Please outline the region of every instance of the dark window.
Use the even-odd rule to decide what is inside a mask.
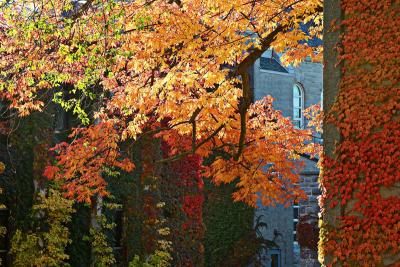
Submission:
[[[122,247],[122,243],[123,225],[123,209],[119,209],[115,211],[114,219],[115,227],[115,232],[114,241],[115,239],[114,247],[119,248],[117,247]]]
[[[271,257],[271,267],[280,267],[279,262],[279,255],[277,254],[272,254]]]
[[[115,224],[112,235],[113,235],[113,242],[114,240],[113,246],[114,254],[117,264],[120,264],[123,260],[123,210],[121,207],[121,209],[117,209],[113,211],[113,221]]]
[[[293,215],[294,219],[298,219],[299,215],[299,211],[298,207],[294,206],[293,209]]]
[[[268,262],[266,266],[271,267],[280,267],[281,265],[281,252],[279,248],[270,248],[272,249],[268,249],[267,254],[268,252]]]
[[[297,226],[299,219],[299,207],[298,203],[294,202],[296,203],[293,206],[293,238],[294,242],[297,242]]]

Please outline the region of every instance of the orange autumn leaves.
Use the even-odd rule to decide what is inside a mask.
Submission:
[[[206,174],[213,176],[217,183],[227,183],[239,177],[238,191],[234,198],[255,205],[257,197],[261,192],[263,203],[286,202],[302,194],[293,184],[297,182],[297,154],[312,153],[311,146],[305,144],[309,137],[308,131],[294,129],[289,120],[272,109],[269,97],[243,110],[243,102],[250,102],[248,90],[243,88],[246,80],[242,71],[267,49],[274,48],[279,51],[290,50],[290,59],[295,62],[315,51],[300,41],[320,35],[322,0],[234,1],[221,0],[147,1],[128,1],[94,0],[73,8],[62,1],[56,1],[55,5],[45,2],[37,12],[17,13],[22,1],[15,1],[5,8],[4,17],[7,27],[1,29],[0,41],[1,97],[9,101],[10,107],[19,115],[27,115],[32,111],[46,107],[47,96],[53,96],[59,104],[75,113],[85,125],[72,133],[71,144],[59,144],[54,150],[59,154],[56,167],[47,167],[45,175],[63,181],[68,196],[86,202],[95,194],[107,195],[106,184],[102,176],[105,167],[120,167],[128,171],[133,167],[123,157],[119,143],[139,140],[145,134],[157,134],[158,138],[169,139],[172,131],[190,140],[190,149],[181,153],[194,153],[204,158],[218,151],[226,156],[213,163]],[[96,109],[92,116],[81,105],[88,100],[92,101]],[[313,21],[309,36],[300,30],[300,24]],[[101,118],[101,124],[92,125],[95,118]],[[168,125],[161,124],[167,118]]]
[[[79,201],[84,201],[89,203],[92,196],[96,194],[103,196],[108,195],[106,187],[106,183],[103,176],[107,168],[117,167],[128,172],[133,170],[134,166],[127,158],[122,158],[118,144],[120,138],[115,129],[113,124],[109,122],[105,122],[82,129],[80,128],[74,130],[70,136],[74,140],[69,144],[64,142],[59,144],[52,149],[57,153],[57,166],[47,166],[43,174],[48,178],[63,181],[63,186],[66,191],[66,196],[70,198],[75,198]]]
[[[307,153],[312,154],[316,153],[314,144],[304,145],[305,142],[311,140],[311,135],[310,131],[294,129],[288,117],[284,118],[279,111],[272,109],[272,97],[267,97],[257,102],[249,108],[246,142],[246,146],[239,160],[219,158],[211,165],[208,173],[216,183],[228,183],[234,181],[239,177],[241,178],[237,183],[238,191],[234,193],[234,199],[246,202],[250,205],[256,205],[258,198],[263,205],[273,205],[277,203],[291,204],[294,198],[303,198],[305,196],[301,189],[295,185],[298,181],[298,173],[302,166],[297,160],[300,154]],[[225,143],[232,143],[239,138],[237,129],[224,132],[220,142],[221,147]],[[224,151],[228,153],[232,153],[229,147],[225,147]]]

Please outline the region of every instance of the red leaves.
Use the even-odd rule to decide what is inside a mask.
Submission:
[[[342,4],[345,12],[344,31],[342,35],[342,48],[340,59],[345,61],[337,100],[328,116],[328,122],[336,126],[342,138],[334,151],[338,158],[325,158],[323,162],[324,170],[321,180],[324,193],[320,202],[327,208],[335,208],[338,204],[345,215],[339,219],[335,229],[329,228],[328,241],[322,240],[322,248],[333,256],[333,262],[340,261],[342,266],[379,266],[383,264],[383,256],[400,252],[398,245],[400,243],[399,212],[400,199],[395,184],[400,183],[400,172],[398,165],[400,154],[400,122],[393,110],[397,109],[400,102],[400,89],[398,85],[400,74],[396,58],[400,57],[398,46],[400,38],[396,31],[400,26],[400,21],[389,14],[399,14],[400,7],[389,0],[373,0],[369,1],[343,0]]]
[[[44,174],[47,178],[64,181],[63,187],[66,191],[67,197],[74,198],[82,202],[90,202],[90,198],[97,193],[103,196],[108,194],[103,176],[107,168],[112,168],[116,167],[128,172],[133,170],[134,166],[127,158],[123,159],[118,147],[118,143],[120,138],[113,122],[104,122],[85,128],[76,128],[69,137],[75,139],[69,144],[64,142],[59,144],[51,150],[58,152],[57,161],[57,166],[50,166],[46,167]]]
[[[184,230],[187,230],[190,225],[197,229],[202,223],[202,207],[204,200],[204,196],[202,192],[204,184],[201,171],[203,170],[202,162],[202,158],[194,153],[181,159],[168,163],[176,177],[176,182],[177,190],[183,190],[185,193],[182,199],[182,209],[188,218],[184,224]],[[181,136],[174,131],[168,135],[168,138],[162,144],[163,153],[168,156],[172,156],[183,151],[190,149],[190,144],[191,138],[186,136]]]
[[[60,173],[60,168],[56,166],[46,166],[43,174],[45,177],[51,180],[52,178],[53,180],[59,171]]]
[[[186,214],[190,219],[195,220],[199,220],[201,219],[202,209],[202,205],[204,201],[204,196],[202,195],[196,195],[190,196],[192,195],[188,195],[184,197],[183,204],[183,209]]]

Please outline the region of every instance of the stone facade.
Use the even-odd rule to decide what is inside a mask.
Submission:
[[[273,207],[261,207],[256,210],[256,218],[262,215],[262,220],[269,226],[261,232],[265,238],[274,241],[279,247],[279,265],[272,266],[271,260],[265,260],[265,266],[277,267],[289,267],[296,266],[309,267],[320,266],[317,259],[317,250],[314,239],[318,237],[318,231],[317,227],[319,208],[317,199],[320,194],[318,179],[319,171],[315,162],[307,159],[302,159],[305,165],[301,173],[300,184],[308,196],[307,200],[299,202],[296,206],[285,208],[281,206]],[[259,59],[255,63],[252,69],[253,76],[254,96],[255,100],[260,99],[267,95],[271,95],[274,99],[274,108],[282,111],[283,116],[293,118],[293,89],[294,85],[301,86],[303,93],[303,107],[306,108],[311,105],[320,103],[322,98],[323,78],[322,63],[303,62],[299,67],[279,68],[276,64],[280,64],[279,57],[273,51],[268,51]],[[301,227],[301,237],[306,240],[297,240],[297,226]],[[320,142],[322,140],[317,136],[316,141]],[[304,118],[303,126],[307,124]]]

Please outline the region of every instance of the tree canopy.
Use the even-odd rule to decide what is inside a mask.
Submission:
[[[303,196],[296,184],[298,177],[295,171],[299,167],[295,160],[301,154],[314,152],[313,146],[305,144],[311,139],[309,131],[294,128],[290,121],[272,108],[272,98],[268,97],[254,103],[249,69],[267,48],[284,53],[283,60],[296,64],[308,56],[318,59],[320,47],[309,47],[307,40],[320,36],[322,27],[322,0],[237,0],[152,0],[124,1],[102,0],[73,1],[65,0],[1,1],[0,48],[0,96],[8,107],[10,117],[23,116],[45,110],[47,103],[52,101],[73,112],[81,120],[81,126],[72,132],[69,143],[61,143],[54,148],[58,162],[46,168],[45,175],[51,179],[62,180],[67,196],[88,202],[94,194],[107,195],[107,189],[102,174],[106,168],[117,167],[129,172],[135,166],[125,158],[120,143],[127,140],[137,142],[145,135],[151,135],[166,141],[175,153],[163,157],[155,164],[175,160],[190,154],[196,154],[203,158],[217,152],[224,156],[218,157],[205,172],[217,183],[228,183],[240,177],[234,197],[254,206],[259,196],[264,204],[284,203],[291,199]]]

